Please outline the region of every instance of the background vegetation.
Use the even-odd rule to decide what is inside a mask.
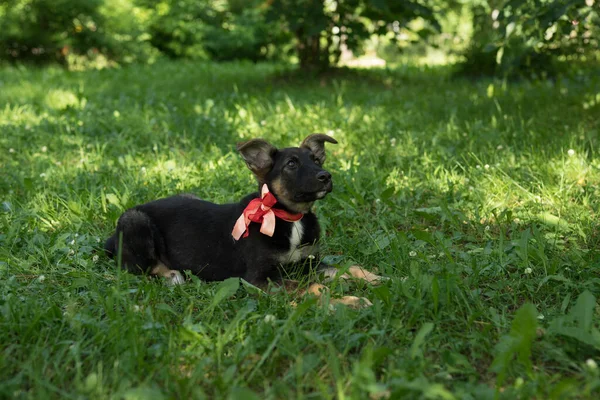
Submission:
[[[0,229],[0,398],[133,399],[193,398],[260,399],[399,399],[600,399],[599,215],[600,209],[600,76],[597,63],[598,4],[593,1],[282,1],[147,1],[0,0]],[[323,256],[341,269],[357,262],[392,279],[381,287],[339,282],[331,284],[331,296],[360,295],[375,303],[368,309],[331,308],[307,298],[294,308],[286,292],[267,296],[235,280],[209,284],[190,277],[185,285],[170,288],[159,280],[122,273],[102,254],[102,241],[113,232],[118,216],[130,206],[175,193],[190,192],[216,202],[234,201],[256,187],[235,149],[237,141],[261,136],[280,146],[295,145],[311,132],[327,132],[340,142],[328,148],[328,164],[336,190],[316,206],[324,232]],[[385,57],[388,69],[332,69],[343,57],[344,47]]]
[[[437,0],[433,1],[411,0],[163,0],[1,0],[0,5],[0,58],[8,61],[57,62],[71,66],[104,65],[113,63],[152,62],[158,56],[212,60],[281,60],[297,62],[302,68],[322,70],[337,64],[345,48],[359,55],[366,41],[383,41],[387,48],[379,54],[391,56],[401,51],[427,46],[441,48],[447,54],[459,55],[460,72],[471,75],[543,77],[569,67],[572,62],[598,60],[600,16],[596,0]]]

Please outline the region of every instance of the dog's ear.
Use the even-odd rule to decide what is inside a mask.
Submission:
[[[323,165],[326,158],[324,142],[328,142],[334,144],[338,143],[334,138],[324,134],[316,133],[308,136],[304,140],[300,146],[300,148],[305,148],[311,151],[316,159],[320,165]]]
[[[254,139],[249,141],[237,144],[237,149],[240,153],[245,161],[249,169],[261,180],[262,180],[271,169],[273,165],[273,157],[277,149],[265,140],[261,139]]]

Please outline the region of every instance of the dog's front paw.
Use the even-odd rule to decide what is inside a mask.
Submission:
[[[174,286],[176,285],[180,285],[185,283],[185,279],[183,275],[178,271],[174,270],[172,270],[165,276],[167,284],[167,285]]]

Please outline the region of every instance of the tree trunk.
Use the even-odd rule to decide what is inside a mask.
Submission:
[[[300,68],[303,70],[323,70],[329,68],[329,50],[328,46],[322,47],[320,43],[321,36],[320,34],[309,36],[305,36],[302,30],[296,31],[297,45],[297,53],[300,63]]]

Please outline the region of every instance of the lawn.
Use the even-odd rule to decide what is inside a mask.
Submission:
[[[600,309],[595,298],[600,295],[599,217],[600,197],[600,76],[589,72],[550,82],[511,82],[453,79],[446,68],[403,67],[393,71],[351,71],[319,78],[295,75],[276,65],[163,63],[99,71],[70,72],[59,69],[1,68],[0,81],[0,398],[81,398],[380,399],[597,398],[600,394]],[[287,293],[265,295],[235,281],[204,283],[190,276],[188,284],[172,288],[159,280],[121,273],[100,249],[123,211],[132,205],[186,191],[216,202],[234,201],[257,188],[235,148],[235,142],[261,136],[282,147],[297,145],[312,132],[327,132],[340,142],[329,146],[327,166],[334,179],[334,192],[315,206],[324,231],[323,256],[341,268],[357,262],[392,279],[380,288],[358,283],[333,283],[331,296],[350,294],[368,297],[375,305],[361,310],[322,305],[309,298],[293,308]]]

